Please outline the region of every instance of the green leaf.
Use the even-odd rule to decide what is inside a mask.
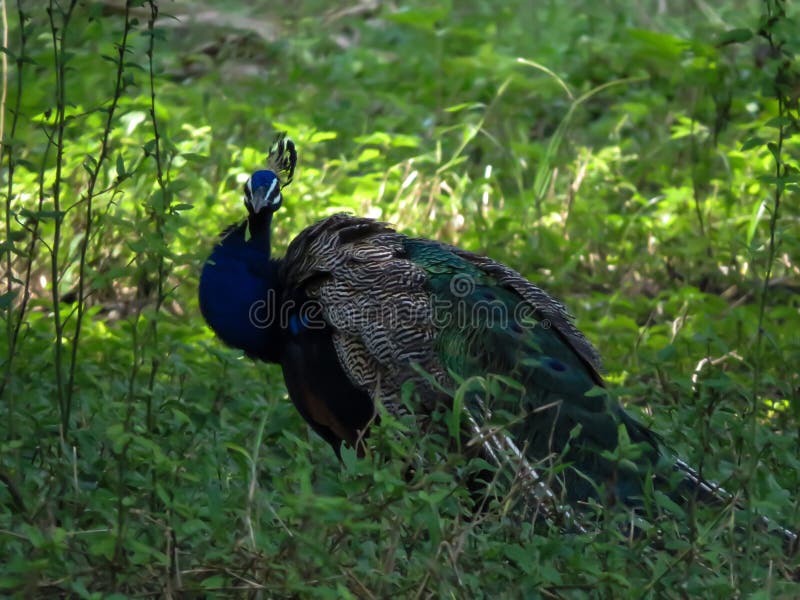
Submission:
[[[664,33],[654,31],[639,29],[630,29],[627,34],[640,45],[647,50],[650,55],[670,62],[676,61],[682,56],[688,45],[686,40]]]
[[[11,291],[0,294],[0,310],[4,310],[10,306],[17,294],[16,290],[11,290]]]
[[[34,212],[35,216],[42,220],[61,220],[66,213],[65,211],[46,210],[42,210],[35,213]]]
[[[204,589],[213,589],[222,588],[225,586],[226,580],[223,576],[215,575],[202,580],[201,584]]]
[[[605,388],[598,386],[594,386],[584,394],[587,397],[594,397],[605,396],[609,393]]]
[[[340,457],[344,466],[347,470],[352,472],[355,471],[358,464],[358,458],[357,453],[355,449],[349,446],[345,446],[340,449]]]
[[[21,573],[17,574],[6,574],[0,576],[0,589],[5,589],[12,590],[16,587],[18,592],[19,590],[25,582],[29,575],[25,573]]]
[[[317,131],[312,134],[309,140],[310,143],[314,144],[336,139],[338,138],[338,134],[334,131]]]
[[[654,493],[654,498],[657,505],[669,513],[677,517],[685,517],[685,512],[682,507],[675,502],[665,494],[657,489]]]
[[[754,34],[752,30],[748,28],[738,28],[729,30],[723,33],[719,36],[718,45],[725,45],[735,43],[743,43],[748,41],[752,38]]]
[[[760,199],[754,204],[749,221],[746,238],[747,247],[752,247],[753,242],[758,225],[766,209],[766,201]]]
[[[481,103],[473,102],[466,102],[446,107],[444,111],[454,113],[466,110],[485,109],[485,104]]]
[[[357,144],[367,145],[388,146],[391,141],[391,136],[385,132],[377,131],[379,132],[372,132],[368,134],[355,137],[354,140]]]
[[[503,552],[507,558],[511,560],[525,573],[531,573],[534,566],[531,559],[531,551],[517,544],[508,544],[503,547]]]
[[[658,351],[657,356],[659,362],[665,362],[673,360],[676,356],[677,352],[673,344],[668,344],[662,348]]]
[[[226,442],[224,445],[225,448],[234,452],[238,453],[244,457],[248,463],[252,462],[249,452],[243,447],[237,444],[230,442]]]
[[[755,136],[748,138],[742,143],[741,150],[746,151],[758,147],[765,145],[766,141],[762,138],[758,136]]]
[[[210,156],[202,154],[191,152],[184,152],[186,153],[181,153],[181,157],[190,162],[198,164],[203,164],[207,162]]]
[[[778,129],[791,126],[793,123],[792,119],[786,116],[777,116],[768,120],[763,126]]]
[[[156,139],[152,139],[143,144],[143,149],[146,155],[150,155],[154,153],[156,148],[157,143]]]
[[[432,6],[412,8],[404,7],[383,17],[389,21],[410,26],[419,29],[427,31],[433,31],[435,26],[447,18],[450,13],[450,8],[445,1],[436,6],[435,2]]]

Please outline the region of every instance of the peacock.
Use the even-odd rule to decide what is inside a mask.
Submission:
[[[380,406],[389,414],[430,414],[444,407],[456,410],[455,398],[462,398],[473,437],[483,436],[485,456],[496,459],[501,452],[512,452],[527,465],[533,479],[538,476],[531,466],[553,461],[566,466],[545,493],[557,492],[574,506],[591,499],[637,507],[651,485],[679,500],[719,501],[726,496],[716,485],[706,482],[667,448],[659,436],[631,415],[610,395],[603,378],[598,351],[576,327],[565,306],[512,269],[489,258],[437,241],[409,237],[374,219],[336,213],[303,230],[289,245],[283,258],[272,258],[270,244],[272,216],[282,205],[282,189],[292,181],[297,158],[293,142],[280,135],[269,154],[267,169],[254,172],[243,188],[248,219],[226,230],[203,267],[199,287],[200,309],[207,323],[222,341],[253,358],[281,365],[290,398],[307,423],[339,453],[342,443],[360,449]],[[481,393],[456,394],[477,381],[484,383]],[[615,453],[622,439],[632,450],[621,461]],[[488,425],[505,416],[502,436]],[[493,382],[491,394],[485,393],[487,380]],[[787,540],[795,541],[794,534],[784,530]]]

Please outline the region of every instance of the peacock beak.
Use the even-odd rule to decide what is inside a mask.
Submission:
[[[250,201],[254,212],[258,213],[265,209],[273,212],[279,209],[283,200],[277,178],[268,186],[260,186],[252,190],[252,196]]]

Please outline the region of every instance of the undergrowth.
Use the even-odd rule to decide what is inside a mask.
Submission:
[[[483,466],[452,453],[448,439],[419,435],[414,422],[383,419],[363,460],[346,451],[342,462],[307,428],[288,400],[279,369],[251,362],[220,344],[204,325],[195,300],[199,268],[223,228],[242,218],[241,183],[263,160],[275,130],[287,130],[299,147],[300,165],[275,224],[277,254],[306,225],[341,209],[390,221],[402,231],[453,243],[507,263],[564,301],[603,355],[608,378],[621,401],[702,474],[721,483],[752,511],[790,527],[800,523],[799,419],[798,110],[800,30],[787,2],[771,0],[745,7],[739,2],[430,2],[331,4],[313,1],[275,7],[274,3],[86,2],[50,0],[48,6],[4,2],[1,187],[3,221],[0,372],[0,593],[21,597],[231,596],[340,598],[425,597],[796,597],[797,558],[786,555],[779,538],[754,528],[736,529],[728,508],[679,510],[633,536],[627,513],[590,510],[583,531],[518,517],[507,486],[490,486],[483,512],[475,514],[465,480]]]

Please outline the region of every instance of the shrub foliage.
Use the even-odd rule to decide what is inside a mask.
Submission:
[[[390,221],[403,231],[454,243],[509,264],[566,302],[604,357],[607,374],[621,400],[705,476],[720,482],[749,508],[788,526],[800,524],[800,378],[798,122],[800,28],[783,0],[705,2],[420,0],[392,3],[212,3],[52,0],[4,3],[0,176],[3,240],[0,251],[0,593],[26,597],[228,596],[328,598],[437,597],[795,597],[796,558],[785,555],[779,538],[754,528],[734,528],[731,507],[681,509],[661,499],[662,519],[631,537],[627,514],[589,509],[584,531],[535,523],[512,509],[508,487],[490,486],[484,511],[474,515],[464,481],[479,464],[467,463],[437,434],[419,436],[416,423],[385,418],[370,440],[375,450],[362,460],[345,451],[342,464],[291,407],[278,368],[254,363],[216,341],[199,316],[196,297],[198,271],[221,229],[244,216],[239,190],[248,173],[261,166],[275,130],[287,130],[300,147],[300,168],[275,223],[277,253],[302,227],[341,209]]]

